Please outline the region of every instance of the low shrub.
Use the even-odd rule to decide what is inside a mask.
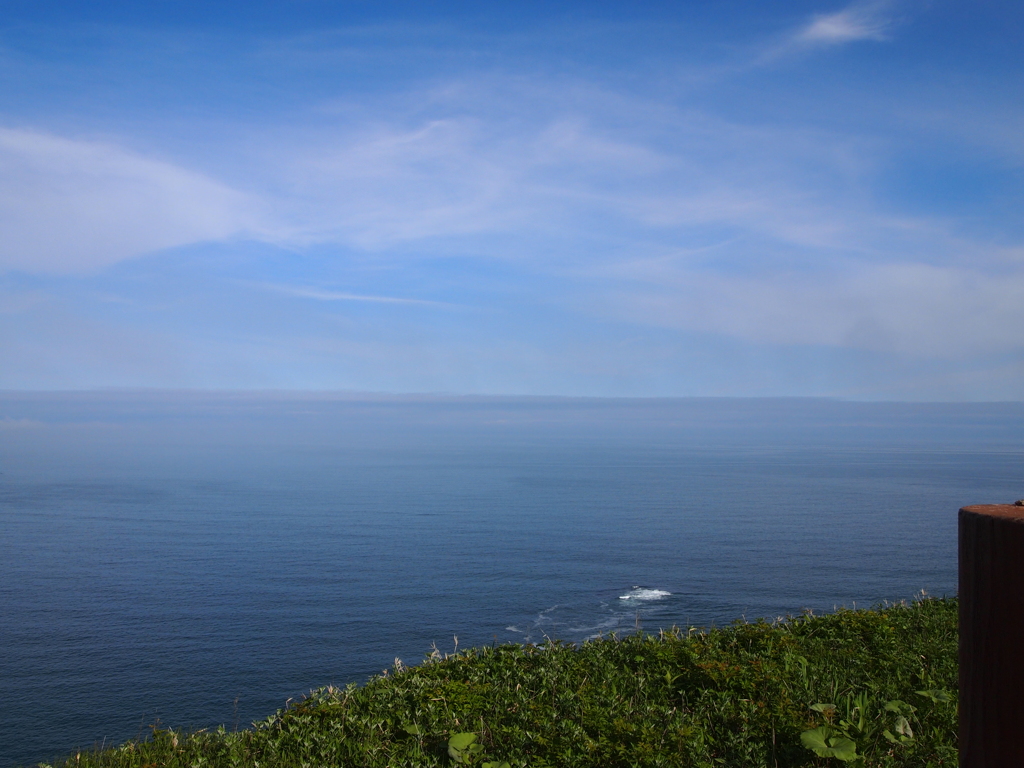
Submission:
[[[400,664],[362,686],[320,688],[248,730],[184,732],[155,729],[149,738],[106,750],[81,753],[57,764],[61,768],[149,768],[180,766],[424,766],[477,765],[495,768],[686,766],[716,768],[720,766],[956,766],[957,600],[925,599],[911,603],[770,622],[739,623],[711,631],[677,630],[599,639],[576,646],[556,642],[475,648],[442,657],[435,652],[417,667]]]

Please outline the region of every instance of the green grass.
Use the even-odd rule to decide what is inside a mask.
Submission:
[[[845,764],[874,766],[956,766],[957,601],[928,599],[872,610],[844,610],[822,617],[805,616],[775,623],[739,623],[704,633],[679,631],[601,639],[576,647],[555,642],[540,646],[501,645],[433,656],[417,667],[399,666],[359,687],[320,689],[246,731],[219,730],[190,733],[156,729],[148,739],[101,751],[83,752],[56,765],[146,768],[160,766],[444,766],[459,763],[568,768],[576,766],[842,766],[837,756],[818,756],[807,744],[846,758]],[[452,735],[475,733],[473,748],[448,750]]]

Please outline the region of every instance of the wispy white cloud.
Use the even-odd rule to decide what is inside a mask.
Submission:
[[[444,101],[434,93],[421,97],[439,115],[409,121],[399,114],[353,131],[343,116],[337,130],[283,142],[278,138],[262,166],[279,169],[284,191],[273,206],[286,224],[279,236],[293,242],[341,242],[370,251],[436,239],[466,239],[480,255],[531,257],[540,242],[619,243],[628,229],[630,239],[686,238],[685,229],[718,226],[774,238],[792,245],[856,248],[863,221],[850,220],[866,212],[862,178],[875,161],[871,144],[853,137],[812,131],[741,125],[697,111],[676,109],[654,100],[599,89],[580,83],[559,86],[483,78],[453,90],[459,97]],[[506,103],[490,94],[511,92],[518,111],[509,114]],[[413,94],[408,111],[424,111]]]
[[[341,114],[337,124],[290,136],[280,131],[253,155],[254,176],[245,194],[198,173],[110,146],[15,130],[0,133],[0,150],[21,159],[5,171],[13,182],[0,202],[9,243],[5,264],[36,272],[99,266],[163,247],[240,234],[291,246],[328,242],[371,254],[459,253],[527,262],[538,275],[558,273],[581,280],[604,279],[616,269],[625,286],[610,303],[636,322],[709,331],[771,343],[938,350],[945,342],[964,352],[973,333],[1004,347],[1018,344],[1012,314],[999,318],[1000,333],[983,333],[977,318],[991,315],[992,307],[947,329],[928,296],[955,301],[957,281],[993,288],[993,306],[1017,306],[1014,283],[985,276],[1019,258],[1017,246],[995,246],[956,236],[953,222],[895,215],[878,207],[871,190],[882,147],[870,140],[833,131],[745,124],[583,84],[557,87],[491,77],[426,94],[410,94],[405,110],[379,110],[372,123]],[[326,285],[267,284],[254,287],[313,300],[443,307],[446,303],[384,293],[336,290]],[[685,270],[659,274],[653,291],[632,271],[653,253],[690,252]],[[901,312],[894,315],[870,297],[888,296]],[[506,101],[488,94],[512,93],[518,110],[510,115]],[[718,261],[728,267],[703,273],[699,265]],[[847,268],[851,261],[866,265],[855,280]],[[701,250],[710,242],[730,244],[713,252]]]
[[[794,114],[775,123],[714,108],[714,100],[685,104],[666,97],[577,80],[490,74],[457,78],[432,88],[375,96],[266,129],[250,127],[228,185],[207,156],[207,167],[148,157],[120,146],[26,130],[0,129],[0,267],[43,273],[93,269],[160,248],[242,236],[299,249],[325,243],[370,262],[379,254],[393,265],[423,255],[454,255],[514,262],[508,295],[528,295],[534,285],[553,294],[559,312],[583,308],[577,319],[611,318],[635,326],[723,336],[765,346],[827,347],[941,360],[1024,351],[1022,248],[1009,234],[994,242],[966,234],[953,216],[906,214],[879,194],[881,173],[893,146],[883,139]],[[307,276],[275,274],[247,287],[320,302],[358,302],[381,306],[479,306],[473,286],[453,280],[457,304],[416,298],[383,282],[364,290],[335,276],[329,284],[309,285]],[[886,39],[893,27],[892,5],[864,3],[812,19],[788,36],[789,49]],[[319,344],[354,355],[410,357],[412,352],[379,352],[377,339],[310,340],[313,360]],[[0,295],[0,313],[32,314],[46,314],[35,297]],[[997,136],[1009,155],[1020,157],[1017,136],[1008,128]],[[540,368],[566,356],[552,346],[536,353]],[[617,357],[591,363],[615,374]],[[437,376],[447,375],[444,354],[438,351]],[[253,369],[267,370],[261,354],[253,353]],[[556,280],[572,285],[562,293]]]
[[[319,288],[265,283],[249,283],[254,287],[300,298],[307,298],[319,301],[348,301],[390,304],[418,305],[432,307],[453,307],[458,306],[447,302],[401,297],[361,294],[320,289]]]
[[[145,252],[205,240],[223,239],[252,229],[257,219],[253,200],[206,175],[105,142],[71,139],[33,130],[0,128],[0,269],[17,269],[39,273],[57,273],[99,268]]]
[[[838,12],[816,16],[793,36],[793,40],[798,43],[816,45],[834,45],[863,40],[883,41],[889,39],[889,33],[894,22],[890,12],[892,4],[884,2],[857,2]]]
[[[488,151],[487,127],[472,118],[444,118],[428,120],[410,127],[377,123],[344,136],[321,135],[317,146],[293,144],[288,153],[278,153],[278,168],[288,188],[279,206],[291,226],[283,235],[297,241],[344,241],[370,250],[433,237],[450,237],[492,232],[516,217],[515,209],[504,205],[505,194],[517,174],[514,169],[495,161]]]
[[[871,162],[869,149],[845,137],[738,125],[697,112],[673,110],[653,101],[578,84],[569,87],[486,78],[463,84],[446,102],[435,93],[410,95],[409,111],[420,111],[428,101],[437,115],[411,121],[398,114],[358,125],[342,115],[337,129],[269,136],[263,150],[255,149],[248,164],[258,169],[242,191],[215,178],[109,144],[73,140],[31,131],[0,130],[0,233],[5,239],[0,266],[44,273],[92,269],[162,248],[240,236],[300,247],[312,243],[334,243],[371,251],[444,239],[452,249],[463,239],[481,256],[531,258],[540,243],[622,242],[624,227],[641,239],[685,237],[685,228],[721,226],[802,246],[855,245],[849,234],[860,229],[847,200],[836,200],[831,189],[850,186]],[[511,92],[520,111],[509,115],[507,102],[488,94]]]
[[[897,17],[894,10],[896,0],[859,0],[839,11],[815,15],[801,25],[777,38],[773,43],[767,44],[748,66],[761,66],[807,52],[811,50],[837,46],[860,41],[888,41],[892,39],[892,33],[897,24]]]

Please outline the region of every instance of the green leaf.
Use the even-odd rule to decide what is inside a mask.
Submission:
[[[477,734],[469,732],[471,733],[460,733],[452,735],[449,740],[448,745],[450,747],[460,751],[465,749],[471,744],[478,740]]]
[[[819,712],[826,715],[826,717],[831,717],[835,712],[837,708],[835,704],[827,703],[817,703],[810,706],[811,710]]]
[[[403,730],[407,733],[414,736],[419,736],[423,734],[423,730],[418,726],[413,724],[414,725],[404,725]]]
[[[502,762],[492,761],[490,762],[485,762],[481,764],[481,768],[512,768],[508,762]]]
[[[930,689],[926,690],[916,691],[917,694],[929,699],[934,703],[948,703],[952,701],[952,698],[949,693],[941,689]]]
[[[459,733],[451,736],[448,743],[448,751],[449,755],[456,763],[463,764],[469,764],[469,755],[482,751],[482,746],[473,742],[477,742],[477,735],[474,733]]]
[[[831,755],[842,762],[855,760],[859,757],[856,752],[856,745],[853,740],[843,737],[831,739]]]
[[[820,757],[834,757],[841,761],[851,761],[857,759],[856,746],[855,741],[840,735],[835,735],[835,731],[826,725],[802,732],[800,736],[802,742],[805,747],[812,750]]]
[[[907,718],[901,715],[896,718],[896,729],[897,733],[910,739],[912,739],[914,735],[909,722]]]
[[[828,739],[833,733],[832,729],[826,726],[822,726],[814,729],[803,731],[800,735],[801,742],[807,748],[813,751],[820,756],[827,756],[831,748],[828,743]]]
[[[883,730],[882,735],[890,742],[897,745],[905,745],[913,743],[913,739],[912,736],[897,736],[888,730]]]

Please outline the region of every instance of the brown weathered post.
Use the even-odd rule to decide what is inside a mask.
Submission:
[[[962,508],[959,512],[959,740],[961,768],[1016,768],[1024,766],[1024,653],[1024,504],[1012,505],[981,505]]]

